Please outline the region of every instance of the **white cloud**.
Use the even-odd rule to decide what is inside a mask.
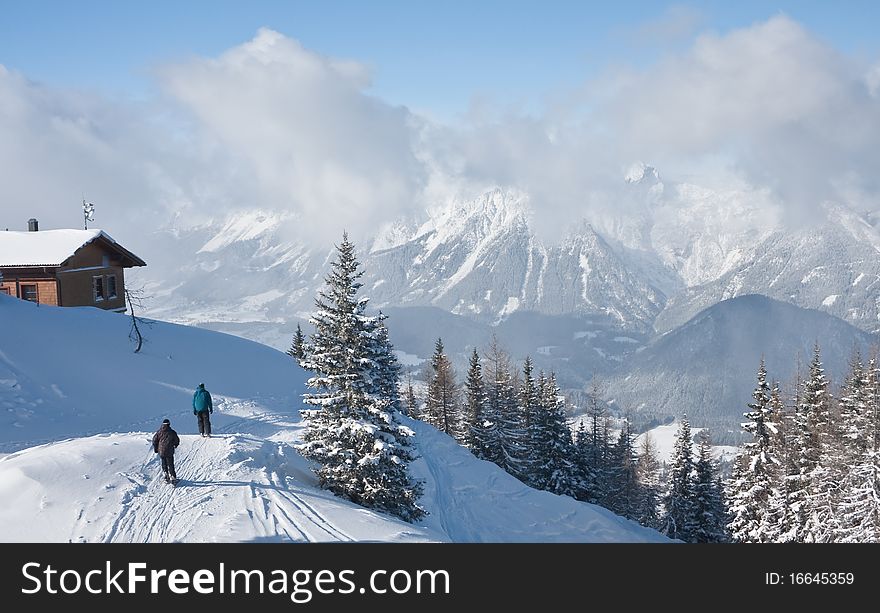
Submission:
[[[787,17],[781,16],[723,36],[703,35],[688,53],[669,59],[653,69],[620,81],[612,108],[606,109],[614,132],[627,146],[627,151],[655,159],[671,156],[694,158],[721,152],[727,154],[754,184],[770,186],[788,206],[800,211],[825,199],[840,198],[840,184],[873,183],[880,158],[877,147],[880,142],[880,105],[870,94],[865,75],[868,68],[825,45]]]
[[[396,217],[410,210],[426,182],[426,173],[413,150],[413,118],[405,108],[394,107],[364,93],[370,82],[369,71],[361,64],[322,57],[307,50],[296,41],[265,28],[251,41],[232,49],[215,59],[199,59],[163,68],[159,73],[164,90],[196,119],[197,139],[218,144],[250,173],[251,202],[295,213],[314,235],[337,238],[344,226],[356,234],[382,220]]]
[[[0,181],[4,189],[0,201],[0,225],[11,230],[24,230],[28,218],[37,217],[44,228],[75,227],[82,223],[81,201],[84,196],[97,204],[97,223],[109,227],[131,220],[144,206],[157,204],[149,194],[151,178],[158,170],[151,162],[164,157],[173,168],[173,157],[161,155],[136,107],[118,104],[79,92],[60,91],[31,82],[13,71],[2,69],[0,73],[0,165]]]
[[[837,199],[855,191],[873,193],[874,208],[878,208],[876,168],[880,167],[880,108],[877,97],[877,70],[836,52],[784,15],[724,35],[704,34],[690,48],[640,70],[615,67],[540,118],[509,117],[459,130],[444,147],[462,170],[484,181],[512,182],[534,195],[533,201],[547,208],[543,220],[624,211],[633,204],[621,192],[621,177],[634,160],[646,160],[659,167],[667,178],[709,171],[718,174],[734,172],[757,188],[770,188],[777,199],[798,217],[825,199]]]
[[[326,57],[305,49],[296,41],[268,29],[215,58],[197,58],[166,65],[155,71],[165,97],[141,105],[51,88],[0,67],[0,175],[5,189],[0,205],[0,226],[23,227],[28,217],[38,216],[45,227],[77,226],[81,193],[98,204],[98,225],[143,229],[143,216],[153,216],[157,225],[176,214],[181,224],[194,225],[243,207],[294,213],[299,238],[327,244],[345,228],[364,237],[392,218],[412,215],[450,195],[475,196],[474,191],[500,184],[526,191],[540,212],[535,221],[545,236],[557,235],[569,221],[608,213],[639,212],[645,201],[622,192],[624,174],[634,161],[645,160],[658,167],[666,180],[694,173],[733,174],[759,188],[766,187],[798,214],[826,198],[855,198],[863,206],[877,208],[880,131],[880,67],[840,54],[784,15],[724,34],[703,34],[690,47],[641,70],[616,67],[576,92],[551,92],[554,103],[542,116],[508,111],[451,126],[436,124],[367,94],[371,73],[363,64]],[[694,17],[682,12],[666,21],[687,25]]]
[[[368,234],[383,221],[411,213],[427,181],[427,172],[413,150],[420,120],[401,107],[394,107],[364,93],[370,82],[370,73],[362,64],[319,56],[302,48],[298,42],[265,28],[252,40],[214,58],[198,58],[162,67],[155,72],[165,97],[143,104],[109,99],[32,82],[0,66],[0,172],[5,192],[0,204],[0,225],[22,230],[31,216],[41,219],[41,227],[77,227],[82,221],[79,203],[83,195],[98,205],[96,225],[130,235],[143,233],[146,218],[151,229],[171,222],[184,226],[197,226],[236,210],[251,208],[292,213],[296,238],[325,245],[338,238],[345,227],[357,238]]]

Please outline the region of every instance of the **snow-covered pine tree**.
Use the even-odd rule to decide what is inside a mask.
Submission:
[[[674,451],[669,475],[667,492],[664,498],[664,506],[663,531],[668,537],[688,542],[694,542],[695,520],[693,498],[693,468],[694,468],[691,430],[687,416],[683,414],[676,433]]]
[[[769,508],[769,501],[775,483],[780,480],[781,461],[773,452],[772,438],[777,434],[773,403],[764,360],[762,356],[757,375],[757,385],[752,395],[753,401],[747,405],[750,410],[743,415],[748,420],[741,426],[752,438],[745,444],[735,462],[734,473],[728,484],[728,497],[731,515],[730,531],[733,539],[739,542],[765,542],[769,539],[762,532],[767,526],[765,515]]]
[[[522,367],[522,378],[518,394],[519,411],[523,419],[522,429],[525,435],[523,442],[524,472],[525,482],[534,487],[538,487],[535,480],[536,474],[540,469],[540,461],[538,457],[538,447],[545,442],[541,438],[543,433],[539,431],[538,414],[541,409],[547,409],[542,403],[542,398],[538,396],[538,391],[534,377],[531,359],[527,356]]]
[[[486,369],[487,413],[496,420],[500,452],[500,467],[518,479],[525,480],[525,435],[522,429],[522,420],[519,411],[509,357],[494,337],[486,354],[488,367]]]
[[[659,528],[660,481],[659,483],[660,464],[657,455],[656,443],[650,433],[646,433],[640,445],[637,463],[637,472],[639,483],[639,495],[634,515],[634,519],[646,527]]]
[[[460,421],[458,397],[458,389],[455,379],[454,368],[445,353],[442,339],[438,338],[435,344],[435,350],[431,360],[432,375],[428,385],[427,397],[425,407],[425,419],[440,430],[463,443],[463,433]]]
[[[804,542],[831,542],[837,529],[836,494],[839,473],[838,440],[835,424],[832,419],[832,397],[830,393],[830,383],[825,375],[818,344],[816,344],[808,375],[801,396],[798,414],[800,445],[799,467],[802,487],[805,495],[802,499],[805,509],[801,510],[803,520],[801,538]]]
[[[371,370],[372,389],[371,393],[380,398],[387,400],[389,407],[395,411],[402,411],[403,407],[400,397],[400,367],[391,342],[388,330],[384,322],[388,318],[380,311],[372,323],[375,339],[371,345],[373,366]]]
[[[625,416],[617,440],[610,452],[611,465],[609,471],[610,478],[608,500],[609,504],[608,508],[617,514],[632,519],[637,519],[640,494],[640,487],[638,475],[638,460],[634,448],[634,436],[629,418]]]
[[[862,367],[859,359],[854,362],[841,403],[844,440],[847,446],[852,445],[853,450],[847,456],[847,471],[843,477],[838,511],[839,521],[836,540],[843,542],[880,542],[880,428],[880,369],[876,357],[871,357],[866,369]]]
[[[307,427],[299,449],[305,457],[318,463],[315,471],[321,485],[335,494],[362,505],[395,515],[407,521],[415,521],[426,513],[418,504],[423,485],[413,481],[408,472],[408,463],[413,457],[410,445],[414,432],[399,422],[390,400],[376,395],[375,356],[381,353],[382,341],[376,338],[382,320],[365,314],[367,299],[357,297],[362,273],[353,244],[345,233],[323,287],[316,299],[316,310],[310,321],[316,328],[301,366],[314,373],[307,385],[315,391],[304,395],[305,403],[316,408],[302,411]]]
[[[601,504],[605,503],[608,495],[608,468],[606,462],[606,454],[609,444],[607,437],[608,432],[607,415],[602,403],[601,394],[598,383],[594,381],[588,395],[588,404],[586,412],[587,426],[587,438],[583,442],[578,437],[578,457],[580,461],[580,470],[583,476],[582,493],[582,499],[592,503]]]
[[[771,471],[770,489],[767,497],[766,508],[761,515],[761,523],[758,529],[761,542],[785,542],[788,538],[787,534],[792,530],[795,518],[791,509],[791,483],[789,477],[798,475],[798,470],[793,451],[795,447],[790,442],[793,430],[793,411],[787,411],[778,382],[773,382],[770,394],[768,424],[769,438],[768,457],[776,459],[775,470]],[[732,503],[728,497],[728,509],[732,513]]]
[[[613,480],[612,459],[612,451],[613,447],[612,434],[612,418],[607,413],[602,423],[601,442],[601,447],[600,451],[601,457],[601,463],[603,467],[604,489],[606,492],[606,498],[608,497],[611,487],[611,481]]]
[[[841,441],[840,457],[842,470],[841,479],[847,474],[848,468],[856,463],[862,456],[868,441],[865,434],[869,427],[869,421],[866,417],[869,409],[871,387],[870,374],[870,366],[866,369],[857,350],[850,360],[850,370],[841,391],[839,403],[840,410],[838,431]]]
[[[541,372],[536,392],[540,389],[540,396],[536,399],[537,405],[533,420],[532,432],[535,436],[533,452],[535,456],[534,467],[536,471],[533,475],[535,481],[534,487],[552,492],[559,495],[575,496],[577,492],[576,467],[572,459],[574,453],[571,431],[568,427],[564,401],[556,381],[555,374],[551,373],[546,379]]]
[[[291,346],[286,353],[297,360],[303,360],[305,357],[305,348],[306,340],[301,328],[300,324],[298,324],[292,340]]]
[[[529,485],[537,489],[545,489],[546,484],[550,481],[551,470],[549,466],[545,452],[549,449],[550,444],[549,437],[549,413],[546,402],[548,398],[548,379],[542,370],[535,381],[534,401],[536,405],[536,409],[532,416],[528,433],[529,446],[532,451],[532,456],[529,461],[530,477]],[[572,442],[572,453],[576,456],[576,450]]]
[[[476,348],[474,348],[469,363],[465,386],[466,407],[464,412],[465,430],[465,446],[471,449],[476,457],[497,463],[501,461],[500,443],[498,437],[495,418],[488,413],[486,394],[480,358]]]
[[[404,397],[405,413],[410,417],[414,419],[420,419],[421,410],[419,404],[412,381],[412,377],[407,373],[406,382],[404,393]]]
[[[731,539],[727,526],[730,521],[723,494],[723,487],[720,479],[718,464],[712,455],[712,450],[708,434],[703,430],[698,435],[698,451],[693,478],[692,493],[692,501],[694,518],[693,541],[699,543],[714,543],[727,542]]]
[[[579,420],[573,436],[574,440],[573,453],[575,476],[576,493],[575,497],[579,500],[592,502],[589,497],[590,493],[587,484],[593,482],[588,478],[589,454],[590,447],[589,442],[589,433],[586,428],[583,417]],[[545,383],[539,379],[538,386],[540,390]]]
[[[880,444],[880,351],[876,351],[871,357],[868,368],[869,386],[868,403],[869,401],[869,417],[866,419],[868,428],[875,443]]]
[[[797,380],[795,386],[793,413],[788,424],[790,427],[787,435],[788,453],[786,468],[786,484],[788,507],[788,516],[784,527],[780,532],[778,540],[782,542],[804,542],[806,528],[811,510],[810,499],[810,483],[809,478],[815,465],[813,460],[818,454],[812,454],[810,418],[806,410],[802,408],[805,388],[804,379],[800,360],[798,360]]]

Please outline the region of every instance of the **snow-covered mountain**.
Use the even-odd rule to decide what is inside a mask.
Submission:
[[[630,269],[639,270],[669,297],[686,288],[714,280],[739,263],[749,252],[751,248],[780,225],[780,210],[768,193],[737,182],[729,182],[711,186],[690,180],[663,181],[658,170],[642,163],[633,166],[626,175],[624,188],[615,194],[610,212],[601,208],[590,213],[590,223],[619,253]]]
[[[754,247],[747,258],[718,278],[672,297],[654,325],[661,332],[674,329],[700,310],[721,300],[749,293],[759,293],[803,307],[818,309],[839,317],[869,332],[880,332],[880,233],[865,217],[839,205],[829,205],[824,208],[825,217],[819,225],[808,225],[798,229],[774,232]]]
[[[768,192],[732,182],[708,187],[692,180],[666,181],[657,169],[638,163],[625,176],[618,206],[591,209],[589,219],[561,219],[557,240],[541,240],[531,227],[542,206],[521,193],[496,189],[470,200],[457,200],[428,212],[420,222],[394,220],[358,250],[365,270],[364,291],[371,305],[395,314],[389,323],[398,349],[412,366],[429,357],[436,337],[441,337],[461,371],[472,347],[484,348],[495,333],[518,363],[530,354],[539,368],[556,372],[563,387],[580,390],[594,377],[632,376],[646,384],[622,388],[617,398],[630,407],[653,403],[672,415],[693,402],[737,427],[743,391],[750,385],[759,349],[741,354],[744,363],[727,362],[724,370],[698,353],[681,353],[681,370],[705,373],[709,381],[672,393],[671,385],[657,380],[642,348],[657,334],[688,339],[689,321],[703,310],[738,295],[761,294],[800,307],[819,310],[872,333],[880,330],[880,237],[877,220],[841,205],[829,204],[802,224],[783,223],[780,209]],[[306,320],[327,268],[329,250],[309,249],[302,240],[294,217],[252,210],[190,228],[159,233],[154,242],[155,258],[143,253],[150,265],[132,276],[147,280],[151,315],[236,334],[286,350],[297,321]],[[799,327],[787,327],[786,350],[810,346],[816,338],[810,322],[795,314]],[[706,388],[724,380],[724,396],[712,410],[694,390]],[[722,351],[722,346],[708,341],[707,350]]]
[[[515,312],[535,312],[547,315],[598,315],[624,330],[668,332],[704,308],[734,295],[760,293],[804,307],[821,309],[869,331],[880,330],[880,233],[872,220],[839,204],[827,204],[818,219],[798,225],[782,222],[780,209],[767,192],[734,183],[710,187],[687,181],[664,183],[657,169],[638,163],[626,175],[618,206],[594,210],[585,218],[560,219],[558,236],[548,241],[537,238],[529,220],[541,213],[541,205],[524,194],[496,189],[470,200],[457,200],[426,213],[423,223],[392,220],[360,249],[366,293],[375,307],[431,306],[494,325]],[[294,216],[253,209],[189,227],[174,226],[156,233],[145,256],[150,265],[131,277],[146,284],[150,314],[169,320],[207,325],[283,347],[298,318],[306,318],[323,277],[331,247],[309,248]]]
[[[527,199],[496,189],[470,202],[454,202],[418,226],[394,225],[372,242],[373,249],[360,255],[365,271],[364,286],[373,306],[432,306],[495,324],[515,311],[533,311],[546,314],[599,314],[619,326],[639,330],[648,330],[667,299],[640,270],[628,267],[625,260],[587,222],[571,228],[560,244],[546,246],[529,229]],[[156,255],[148,270],[135,276],[144,281],[151,300],[150,315],[182,322],[212,324],[279,324],[310,312],[323,276],[329,250],[316,252],[287,237],[296,235],[294,219],[252,210],[205,226],[159,233],[155,241]],[[166,279],[172,270],[174,281]]]
[[[483,321],[498,321],[515,311],[532,311],[550,315],[567,314],[601,314],[620,325],[637,329],[647,327],[665,303],[664,295],[638,272],[628,270],[621,258],[591,226],[585,223],[573,229],[559,245],[545,246],[529,229],[527,201],[496,189],[471,202],[455,204],[421,227],[410,240],[389,249],[371,252],[365,259],[367,290],[377,305],[412,306],[436,306],[457,314],[467,315]]]
[[[478,460],[448,437],[427,424],[407,420],[416,433],[418,459],[410,465],[414,476],[426,483],[422,502],[430,514],[418,523],[408,524],[337,498],[320,489],[308,465],[293,446],[301,436],[299,412],[306,374],[285,354],[247,340],[192,327],[156,322],[145,328],[146,344],[136,355],[128,338],[128,316],[89,308],[45,307],[0,295],[0,408],[0,537],[0,541],[108,542],[299,541],[663,541],[661,535],[596,506],[528,488],[493,464]],[[182,436],[176,460],[180,483],[175,490],[165,484],[149,438],[165,416]],[[215,397],[214,437],[199,438],[191,408],[192,389],[203,381]]]
[[[133,284],[144,286],[149,312],[153,316],[182,323],[267,323],[278,324],[302,314],[302,308],[309,309],[324,271],[320,267],[329,252],[317,254],[296,237],[301,232],[292,216],[259,210],[247,210],[230,216],[195,226],[171,227],[155,231],[151,236],[149,253],[145,253],[150,271],[130,275]]]
[[[770,377],[780,382],[783,392],[790,395],[798,367],[805,368],[811,358],[814,343],[819,343],[824,364],[829,375],[839,386],[854,348],[867,355],[880,339],[826,313],[812,309],[806,309],[758,295],[746,295],[720,302],[702,311],[685,324],[636,352],[607,378],[607,395],[621,411],[632,410],[644,420],[651,418],[661,420],[687,413],[693,423],[713,428],[717,443],[729,443],[739,430],[739,425],[754,388],[759,361],[763,356]]]

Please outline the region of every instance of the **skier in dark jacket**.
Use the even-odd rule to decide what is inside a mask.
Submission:
[[[178,480],[174,464],[174,453],[180,442],[179,436],[170,426],[170,420],[164,419],[159,429],[155,434],[152,440],[152,445],[155,453],[158,453],[161,459],[163,472],[166,482],[172,483],[176,484]]]
[[[204,437],[210,437],[211,433],[211,427],[209,415],[213,412],[212,399],[210,394],[205,388],[204,383],[200,383],[193,396],[193,414],[198,416],[199,433]]]

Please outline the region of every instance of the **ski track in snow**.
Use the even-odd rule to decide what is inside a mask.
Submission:
[[[80,510],[70,540],[88,540],[104,542],[162,542],[185,541],[204,528],[215,529],[212,508],[227,508],[232,504],[239,509],[234,519],[251,523],[256,533],[282,540],[305,541],[354,541],[353,537],[336,526],[287,483],[286,477],[266,467],[253,467],[253,473],[260,480],[246,480],[233,472],[226,461],[238,441],[251,437],[240,429],[249,422],[261,430],[283,423],[283,417],[264,410],[224,424],[209,438],[193,435],[181,435],[181,443],[175,456],[175,465],[180,482],[176,487],[167,484],[161,476],[161,461],[151,448],[145,450],[143,464],[135,473],[119,473],[129,481],[128,489],[123,494],[118,515],[103,516],[104,524],[95,531],[95,527],[88,528],[85,524],[101,516],[97,507],[104,500],[100,497]],[[217,405],[232,409],[241,407],[221,400]],[[194,523],[194,513],[201,508],[201,513]],[[96,535],[88,539],[82,535],[89,532]]]
[[[422,439],[418,471],[427,481],[426,501],[432,510],[425,525],[408,525],[345,502],[318,488],[306,464],[293,447],[297,424],[290,424],[290,416],[264,409],[253,401],[233,402],[220,398],[216,406],[234,414],[207,438],[184,432],[174,460],[180,482],[175,488],[163,481],[160,458],[151,450],[149,433],[113,434],[49,444],[43,448],[45,455],[65,464],[71,452],[80,462],[73,472],[91,485],[83,489],[73,486],[78,495],[92,500],[64,503],[50,488],[40,495],[40,509],[66,503],[75,517],[67,530],[60,521],[50,540],[77,542],[219,542],[257,540],[308,542],[390,540],[489,542],[543,540],[658,540],[648,529],[613,524],[628,522],[601,510],[614,520],[599,520],[591,506],[530,489],[486,462],[474,460],[451,439],[438,434]],[[1,465],[32,453],[29,449],[0,458]],[[423,434],[430,427],[418,424]],[[544,496],[543,504],[534,497]]]

